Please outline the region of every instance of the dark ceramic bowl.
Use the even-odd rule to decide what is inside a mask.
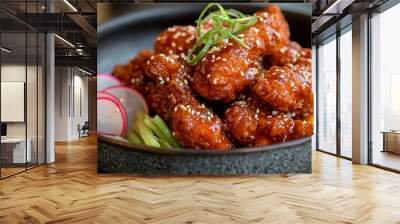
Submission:
[[[174,175],[197,174],[205,175],[238,174],[292,173],[311,173],[311,138],[305,138],[263,147],[245,148],[240,148],[227,151],[223,151],[180,149],[161,149],[128,143],[104,136],[99,136],[98,149],[98,171],[102,173],[132,173],[150,175]],[[140,5],[141,10],[136,10],[131,14],[114,19],[99,27],[98,32],[98,73],[110,73],[116,64],[127,63],[130,58],[136,55],[139,50],[146,49],[151,49],[155,38],[161,31],[173,25],[186,25],[194,23],[205,4],[169,4],[155,5]],[[311,7],[307,4],[280,4],[291,27],[291,39],[297,41],[304,47],[311,47]],[[223,5],[227,8],[235,8],[250,15],[261,8],[266,4],[231,4]]]

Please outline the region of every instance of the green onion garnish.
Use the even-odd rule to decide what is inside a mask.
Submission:
[[[196,33],[197,41],[190,51],[188,52],[187,61],[189,64],[194,65],[198,63],[207,53],[210,49],[220,43],[229,39],[233,39],[244,47],[249,48],[242,39],[237,36],[240,33],[257,22],[257,15],[249,16],[244,14],[239,11],[233,9],[229,9],[225,10],[220,4],[216,3],[209,3],[204,9],[201,13],[197,21]],[[202,29],[203,25],[207,24],[207,23],[211,22],[212,28],[205,33]],[[218,10],[210,13],[206,16],[206,11],[215,6],[219,9]]]

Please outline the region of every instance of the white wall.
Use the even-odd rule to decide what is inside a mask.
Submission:
[[[7,137],[12,138],[25,138],[25,134],[29,140],[30,139],[31,154],[33,163],[39,157],[39,163],[44,163],[44,133],[45,135],[44,126],[45,124],[43,111],[44,109],[44,88],[42,68],[39,66],[37,71],[37,67],[28,65],[26,68],[24,64],[3,64],[1,67],[1,81],[12,81],[25,82],[27,94],[26,97],[26,108],[22,108],[22,110],[26,110],[27,116],[27,120],[24,122],[7,122]],[[1,110],[6,110],[10,108],[1,108]],[[40,153],[38,157],[36,153]]]
[[[6,64],[1,66],[1,81],[11,81],[26,82],[25,77],[26,73],[25,69],[25,65],[11,64]],[[12,122],[7,124],[7,137],[25,137],[25,122]],[[31,107],[28,111],[32,111],[32,106],[36,112],[36,88],[27,88],[27,107]],[[36,67],[32,66],[28,66],[27,68],[29,83],[29,87],[34,86],[36,87],[36,80],[32,80],[29,75],[32,74],[36,74]],[[28,122],[34,121],[35,126],[28,124],[28,128],[32,127],[36,130],[36,121],[37,117],[36,113],[27,113]],[[1,108],[2,110],[6,110],[8,108]],[[28,134],[30,133],[28,129]]]
[[[81,72],[78,69],[70,67],[56,67],[55,75],[56,77],[55,87],[56,85],[55,98],[55,141],[70,141],[79,137],[78,128],[78,124],[83,125],[88,119],[88,78]]]

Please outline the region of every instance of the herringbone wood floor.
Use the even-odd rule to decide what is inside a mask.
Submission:
[[[366,166],[353,165],[348,161],[317,152],[313,154],[313,174],[307,175],[235,177],[143,177],[124,175],[100,175],[96,173],[96,141],[94,137],[67,144],[58,144],[55,164],[40,167],[10,178],[0,181],[0,223],[174,223],[331,223],[400,223],[400,175],[375,168]]]

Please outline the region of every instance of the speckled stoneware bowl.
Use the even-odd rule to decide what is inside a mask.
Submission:
[[[128,143],[111,137],[98,136],[98,172],[103,173],[127,173],[147,175],[212,175],[290,173],[311,173],[311,138],[305,138],[263,147],[241,148],[222,152],[209,150],[173,149],[161,149]],[[140,50],[152,48],[155,37],[164,29],[173,25],[186,25],[194,23],[205,4],[162,4],[152,5],[141,5],[130,14],[111,20],[98,28],[98,73],[110,73],[116,64],[125,63]],[[307,4],[294,4],[280,4],[290,25],[292,39],[298,42],[305,47],[311,47],[311,6]],[[235,8],[243,12],[250,14],[262,8],[265,4],[247,4],[225,4],[224,8]]]

